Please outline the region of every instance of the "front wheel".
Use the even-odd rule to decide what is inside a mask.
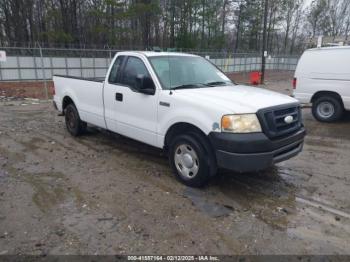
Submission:
[[[318,98],[313,102],[312,109],[313,116],[319,121],[322,122],[333,122],[338,120],[342,117],[344,110],[342,103],[337,98],[330,96],[325,96]]]
[[[214,160],[211,155],[206,152],[206,147],[194,136],[187,134],[185,135],[179,135],[172,141],[169,152],[169,158],[170,164],[178,180],[184,184],[188,186],[195,187],[200,187],[206,184],[212,175],[211,173],[212,167],[211,169],[210,165]]]

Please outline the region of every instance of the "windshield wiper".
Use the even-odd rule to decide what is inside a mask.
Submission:
[[[204,84],[183,84],[185,85],[181,85],[174,87],[172,87],[171,90],[179,89],[183,89],[198,88],[204,86]]]
[[[229,83],[222,81],[214,81],[216,82],[211,82],[204,84],[207,86],[221,86],[226,85]]]

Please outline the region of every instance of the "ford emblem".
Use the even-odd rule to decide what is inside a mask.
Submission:
[[[292,123],[294,119],[293,116],[289,116],[291,115],[287,116],[284,118],[285,123],[290,124]]]

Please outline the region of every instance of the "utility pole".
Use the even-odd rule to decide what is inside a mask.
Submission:
[[[263,35],[262,55],[262,59],[261,74],[261,84],[264,84],[265,76],[266,55],[267,47],[267,27],[268,9],[268,0],[265,0],[264,16]]]

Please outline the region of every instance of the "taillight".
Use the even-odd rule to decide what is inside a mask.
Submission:
[[[296,89],[297,83],[297,78],[294,78],[292,83],[293,89]]]

